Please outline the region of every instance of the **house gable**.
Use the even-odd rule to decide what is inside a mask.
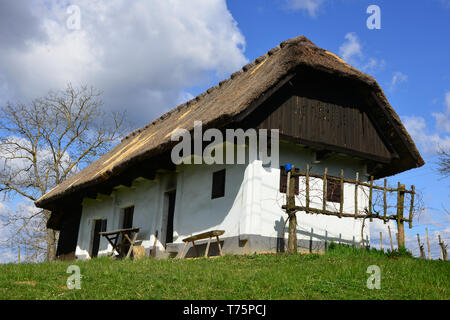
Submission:
[[[303,73],[293,79],[264,102],[260,107],[247,117],[248,126],[260,129],[279,129],[280,138],[308,146],[320,151],[343,153],[363,159],[381,163],[388,163],[397,156],[395,149],[390,145],[389,141],[379,129],[374,117],[360,90],[351,84],[344,81],[335,81],[313,74]]]

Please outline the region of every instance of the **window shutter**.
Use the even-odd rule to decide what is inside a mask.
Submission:
[[[280,182],[279,189],[280,193],[287,193],[287,173],[284,166],[281,166],[280,169]],[[298,195],[299,195],[299,176],[295,176],[295,194]],[[295,172],[300,172],[300,170],[299,168],[295,168]]]
[[[286,193],[287,191],[287,174],[284,166],[281,166],[280,169],[280,183],[279,187],[280,193]]]

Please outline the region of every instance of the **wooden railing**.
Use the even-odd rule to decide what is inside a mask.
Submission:
[[[293,214],[299,211],[307,213],[320,214],[340,217],[338,218],[349,217],[373,221],[373,219],[380,219],[386,222],[390,220],[396,220],[398,228],[398,241],[399,247],[404,246],[404,224],[406,221],[411,229],[414,215],[415,187],[412,185],[410,190],[407,190],[403,184],[398,183],[397,188],[388,188],[387,183],[387,179],[384,179],[384,185],[380,186],[374,185],[374,178],[371,176],[368,183],[360,181],[358,172],[356,175],[355,180],[344,178],[344,171],[340,170],[340,177],[329,176],[327,167],[322,174],[317,174],[311,173],[308,164],[305,172],[296,171],[293,166],[288,172],[287,193],[286,204],[281,207],[286,211],[290,218],[294,219]],[[335,181],[339,183],[340,195],[339,207],[335,211],[327,209],[327,185],[328,181]],[[322,191],[322,208],[311,207],[311,190],[310,188],[311,178],[317,178],[323,180]],[[295,177],[304,177],[305,181],[304,186],[305,204],[300,206],[295,206]],[[344,212],[344,207],[345,191],[344,184],[354,184],[354,207],[352,212]],[[361,213],[358,206],[358,191],[360,187],[364,187],[368,191],[367,202],[368,204]],[[389,193],[396,193],[396,197],[395,214],[388,212],[388,207],[387,198]],[[405,194],[410,194],[410,199],[409,214],[408,218],[404,218],[405,204]],[[382,205],[373,197],[376,192],[382,192],[383,198]],[[375,210],[381,206],[383,210]]]

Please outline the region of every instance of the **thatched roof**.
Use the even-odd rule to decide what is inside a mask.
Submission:
[[[424,163],[413,141],[401,122],[400,119],[387,100],[382,90],[374,78],[357,70],[332,53],[318,47],[305,37],[301,36],[283,42],[263,55],[233,74],[227,79],[191,100],[162,115],[162,116],[143,127],[131,133],[109,152],[75,175],[54,188],[35,202],[38,207],[50,208],[53,202],[63,200],[84,189],[98,185],[117,175],[138,162],[152,157],[166,151],[172,146],[171,135],[176,129],[181,128],[191,130],[195,121],[202,121],[204,128],[213,125],[217,127],[226,125],[248,109],[255,106],[255,102],[266,94],[281,81],[290,75],[295,74],[299,67],[307,67],[328,74],[347,79],[355,80],[370,88],[374,100],[376,100],[382,116],[386,118],[387,130],[391,131],[390,137],[396,141],[395,146],[401,158],[390,174],[399,172],[423,165]]]

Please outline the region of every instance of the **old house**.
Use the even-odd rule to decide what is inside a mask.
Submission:
[[[171,161],[170,152],[176,142],[171,141],[171,133],[178,128],[193,130],[194,121],[202,121],[204,128],[252,128],[279,129],[279,164],[292,163],[299,169],[309,164],[312,172],[320,173],[327,167],[329,176],[339,176],[341,169],[347,178],[354,178],[358,171],[361,181],[372,175],[379,179],[424,165],[423,161],[413,141],[375,79],[357,70],[329,51],[317,47],[305,37],[296,37],[282,43],[215,86],[193,99],[179,106],[130,134],[108,153],[40,198],[35,205],[52,211],[48,227],[59,231],[58,256],[73,255],[83,259],[111,252],[111,247],[104,238],[99,236],[100,231],[131,227],[140,227],[139,239],[148,252],[155,242],[155,235],[158,230],[156,242],[160,255],[167,251],[179,252],[185,237],[211,230],[225,230],[221,239],[225,253],[275,252],[283,249],[283,229],[286,216],[282,208],[286,188],[283,167],[263,165],[260,158],[244,164],[176,165]],[[361,220],[314,215],[301,215],[298,231],[298,244],[300,248],[322,248],[325,241],[359,242],[360,238]],[[340,193],[331,187],[327,196],[330,206],[340,201]],[[354,202],[354,193],[348,192],[343,200],[345,206],[351,207]],[[361,194],[360,207],[367,206]],[[301,181],[297,189],[302,190]]]

